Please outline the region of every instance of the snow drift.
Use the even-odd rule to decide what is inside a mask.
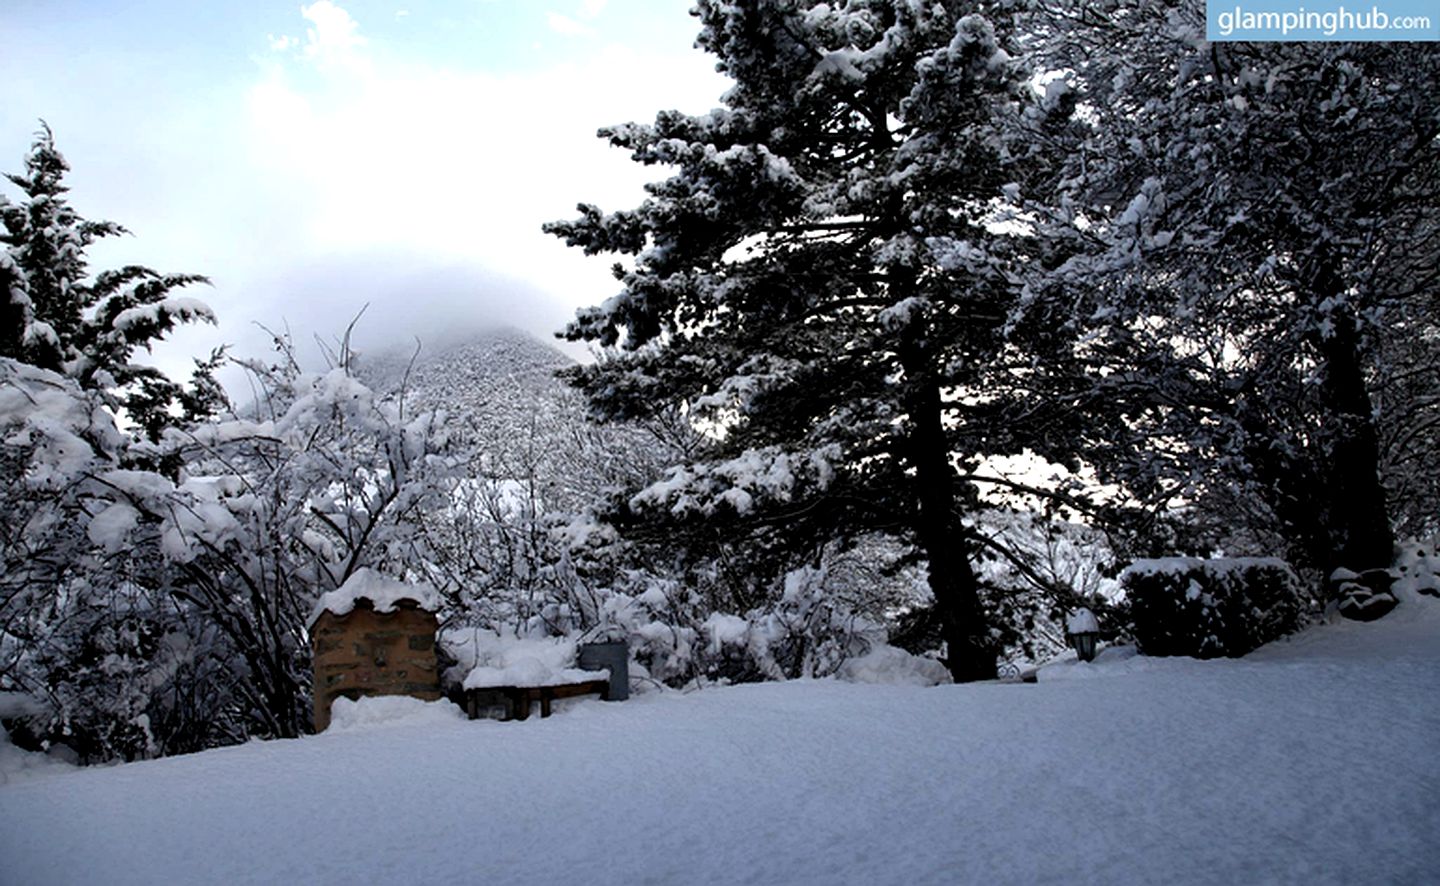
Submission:
[[[1417,596],[1381,622],[1327,624],[1238,660],[1147,659],[1108,649],[1095,664],[1057,666],[1087,679],[929,687],[807,680],[643,695],[619,705],[587,700],[561,704],[556,717],[519,722],[464,721],[440,705],[367,700],[336,715],[345,728],[301,740],[261,742],[185,756],[53,775],[49,769],[0,786],[0,881],[7,883],[536,883],[954,883],[1165,882],[1171,884],[1424,882],[1440,877],[1440,785],[1433,762],[1440,751],[1440,602]]]

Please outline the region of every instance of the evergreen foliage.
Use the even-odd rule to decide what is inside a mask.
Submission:
[[[223,403],[223,394],[212,375],[221,360],[218,354],[198,364],[189,390],[155,368],[131,362],[137,349],[147,349],[181,323],[215,321],[209,307],[197,299],[173,295],[171,291],[208,280],[195,274],[162,274],[136,264],[91,275],[85,253],[96,240],[129,233],[116,222],[85,220],[69,205],[63,180],[70,166],[55,146],[52,130],[43,122],[24,164],[24,172],[5,176],[24,195],[20,204],[0,196],[1,237],[0,280],[8,297],[0,314],[0,355],[66,374],[87,388],[105,392],[113,405],[125,408],[151,440],[158,440],[162,429],[209,415]]]
[[[1183,655],[1199,658],[1238,657],[1295,629],[1310,600],[1295,572],[1282,561],[1269,559],[1211,560],[1173,558],[1168,560],[1137,561],[1121,575],[1129,602],[1135,640],[1142,654],[1160,656]]]
[[[602,416],[627,417],[675,404],[712,432],[705,451],[633,497],[621,519],[660,524],[697,547],[743,546],[748,573],[735,587],[740,599],[759,593],[832,541],[876,531],[902,538],[921,553],[942,618],[951,671],[958,680],[994,676],[997,641],[981,605],[973,562],[978,552],[962,516],[975,507],[976,491],[967,475],[981,455],[1055,450],[1064,437],[1063,416],[1032,397],[1024,381],[1032,350],[1018,341],[1047,335],[1052,327],[1013,325],[1027,240],[1002,226],[1005,186],[1015,176],[1001,123],[1026,98],[1004,11],[961,4],[702,2],[700,44],[735,81],[723,108],[698,117],[663,111],[651,125],[624,125],[600,133],[643,164],[677,168],[639,208],[609,213],[582,203],[580,218],[546,228],[590,254],[617,253],[630,259],[614,270],[623,289],[603,305],[582,311],[567,335],[619,347],[609,358],[574,375]]]
[[[1407,398],[1378,397],[1382,387],[1405,385],[1386,357],[1419,328],[1417,307],[1434,301],[1437,134],[1440,130],[1440,56],[1417,43],[1206,43],[1203,3],[1157,4],[1124,1],[1046,5],[1029,22],[1054,79],[1047,87],[1059,118],[1030,129],[1051,159],[1053,189],[1035,195],[1045,210],[1086,220],[1065,242],[1069,256],[1045,284],[1079,291],[1080,316],[1094,328],[1094,364],[1104,365],[1124,420],[1088,437],[1086,457],[1159,511],[1187,499],[1197,552],[1209,546],[1287,548],[1296,561],[1318,571],[1387,565],[1393,553],[1394,510],[1385,493],[1387,464],[1400,464],[1407,441],[1380,435]]]

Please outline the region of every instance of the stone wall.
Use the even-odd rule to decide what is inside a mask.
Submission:
[[[408,601],[401,601],[394,612],[376,613],[368,600],[359,599],[351,612],[340,617],[328,611],[322,612],[311,627],[314,677],[314,726],[317,733],[329,726],[332,703],[339,697],[357,698],[386,695],[406,695],[426,700],[441,698],[435,643],[438,626],[436,616]]]

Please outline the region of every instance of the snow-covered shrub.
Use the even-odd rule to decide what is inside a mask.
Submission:
[[[119,758],[127,761],[152,756],[159,751],[150,722],[151,694],[154,683],[163,678],[154,664],[164,625],[140,600],[122,600],[115,594],[109,600],[67,605],[67,620],[31,663],[34,675],[43,677],[47,704],[42,715],[25,719],[25,727],[45,746],[58,743],[68,746],[84,763]]]
[[[382,399],[350,372],[348,352],[328,373],[302,372],[282,339],[280,364],[247,363],[260,397],[246,414],[167,434],[165,445],[183,457],[187,472],[175,485],[125,483],[133,499],[158,523],[161,550],[177,574],[178,595],[208,614],[245,665],[234,702],[247,712],[249,734],[292,737],[305,731],[309,722],[309,651],[305,621],[319,595],[339,587],[360,568],[375,567],[397,576],[420,572],[430,553],[424,520],[444,503],[454,471],[448,438],[435,413],[406,414],[402,404]]]
[[[1115,555],[1104,533],[1088,525],[1029,510],[1021,505],[994,507],[979,511],[967,524],[981,541],[984,556],[974,565],[980,582],[980,597],[988,613],[991,637],[1001,651],[1001,660],[1012,664],[1044,662],[1067,648],[1065,614],[1083,605],[1098,614],[1106,640],[1116,639],[1127,620],[1120,612],[1119,583],[1106,572]],[[923,597],[889,614],[892,643],[913,653],[939,655],[942,649],[941,626],[930,596],[922,582]]]
[[[6,720],[17,741],[39,747],[62,741],[84,760],[145,756],[155,750],[146,717],[150,690],[155,680],[151,663],[165,618],[132,580],[146,570],[145,556],[114,543],[111,528],[134,522],[118,512],[115,490],[103,479],[118,467],[126,442],[98,392],[83,390],[73,378],[0,358],[0,504],[6,519],[0,522],[0,690],[31,699],[23,714]]]
[[[1427,541],[1409,540],[1401,543],[1393,571],[1395,578],[1392,590],[1402,601],[1415,599],[1417,595],[1440,597],[1440,553],[1436,553],[1440,536]]]
[[[628,577],[633,593],[599,593],[601,616],[590,633],[597,638],[625,639],[629,646],[632,662],[632,675],[667,685],[680,685],[694,678],[705,654],[703,628],[699,596],[682,588],[678,582],[632,571]]]
[[[606,526],[586,517],[556,528],[552,539],[566,551],[557,574],[563,578],[564,598],[550,603],[517,631],[521,635],[569,636],[583,640],[624,639],[630,647],[633,675],[675,687],[696,679],[741,682],[831,675],[848,658],[884,641],[886,631],[872,615],[875,590],[862,588],[856,566],[846,554],[826,554],[820,567],[803,567],[787,572],[757,604],[737,612],[716,604],[730,600],[707,585],[718,579],[699,568],[682,577],[661,576],[658,570],[637,568],[631,547]]]
[[[323,374],[300,371],[284,342],[279,366],[250,363],[258,398],[248,412],[168,431],[159,444],[135,442],[121,433],[101,396],[56,373],[0,359],[0,465],[4,471],[0,500],[9,518],[0,528],[0,691],[23,691],[43,709],[18,733],[67,744],[88,760],[197,749],[254,736],[293,736],[305,731],[309,718],[308,645],[304,621],[316,597],[367,565],[405,575],[428,562],[424,520],[444,494],[454,466],[445,432],[433,414],[406,414],[399,404],[383,401],[350,374],[346,362]],[[174,464],[173,476],[137,468],[150,462]]]
[[[884,642],[886,632],[879,624],[847,606],[829,571],[823,567],[801,567],[786,574],[780,599],[763,614],[752,615],[753,632],[760,642],[756,644],[756,662],[773,678],[819,677],[832,675],[849,657],[865,653],[872,645]]]
[[[1270,558],[1203,559],[1179,557],[1136,561],[1121,574],[1121,581],[1129,600],[1135,640],[1142,653],[1155,656],[1184,655],[1205,658],[1242,655],[1293,630],[1311,600],[1296,573],[1284,561]]]
[[[781,593],[772,601],[742,614],[704,609],[699,595],[692,595],[687,624],[673,627],[654,620],[636,632],[654,667],[657,651],[664,670],[679,677],[672,664],[688,657],[690,675],[732,683],[830,676],[851,656],[865,653],[872,645],[885,641],[884,627],[845,606],[824,568],[802,567],[784,576]]]

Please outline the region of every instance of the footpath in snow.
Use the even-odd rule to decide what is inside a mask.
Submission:
[[[1239,660],[1144,659],[1109,649],[1094,665],[1062,664],[1043,671],[1039,685],[882,686],[812,681],[645,695],[624,703],[578,702],[541,721],[469,723],[442,705],[363,704],[330,733],[298,740],[256,743],[189,756],[86,770],[10,766],[0,793],[0,884],[313,883],[661,884],[1420,883],[1440,881],[1440,602],[1416,599],[1378,623],[1325,625]]]

